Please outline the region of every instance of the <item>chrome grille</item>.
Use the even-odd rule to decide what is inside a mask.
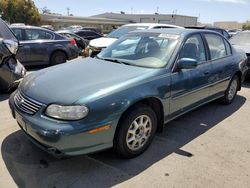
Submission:
[[[17,91],[17,92],[14,97],[14,100],[15,104],[19,110],[30,115],[34,115],[37,111],[38,112],[42,105],[42,104],[29,98],[24,96],[20,91]]]

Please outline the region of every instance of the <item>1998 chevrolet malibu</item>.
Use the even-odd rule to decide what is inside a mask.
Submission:
[[[165,30],[152,30],[132,32],[121,38],[100,53],[97,57],[78,60],[39,71],[25,77],[17,90],[10,96],[9,103],[13,115],[21,128],[34,143],[51,154],[59,156],[64,155],[69,156],[90,153],[113,147],[121,156],[128,158],[134,157],[145,151],[152,141],[156,131],[162,129],[164,124],[193,109],[216,99],[220,99],[226,104],[232,103],[247,71],[246,63],[247,58],[244,52],[236,51],[222,35],[211,31],[177,29]]]

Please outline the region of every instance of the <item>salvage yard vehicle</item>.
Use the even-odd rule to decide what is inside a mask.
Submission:
[[[18,49],[18,41],[14,35],[1,18],[0,21],[0,92],[7,92],[11,90],[16,88],[20,81],[25,75],[26,71],[22,64],[20,64],[18,60],[16,58],[16,53]]]
[[[235,35],[229,40],[232,45],[237,49],[239,49],[243,50],[246,54],[248,58],[248,62],[247,64],[248,68],[248,72],[247,76],[250,77],[250,31],[242,31],[244,32],[240,32]]]
[[[138,30],[151,29],[157,29],[176,28],[182,28],[182,27],[175,25],[166,24],[150,23],[136,23],[132,24],[128,24],[121,27],[113,31],[109,34],[107,36],[96,39],[90,41],[89,45],[86,50],[85,52],[86,56],[95,57],[100,51],[108,46],[114,42],[119,38],[128,33],[132,31]]]
[[[47,64],[54,65],[63,63],[67,61],[78,57],[78,52],[79,50],[76,44],[75,40],[67,38],[51,31],[40,27],[30,26],[10,26],[19,41],[19,49],[17,55],[18,60],[24,65],[45,65]]]
[[[97,39],[98,38],[102,37],[104,36],[94,31],[90,30],[76,30],[72,32],[76,33],[75,34],[87,40]]]
[[[83,53],[83,51],[87,46],[89,42],[88,40],[84,39],[81,37],[75,34],[71,31],[67,30],[60,30],[55,33],[57,33],[61,35],[65,36],[76,41],[76,43],[79,49],[79,55],[82,55]]]
[[[226,104],[232,103],[243,81],[246,70],[246,56],[244,52],[235,50],[223,36],[215,32],[202,30],[172,29],[146,30],[133,32],[122,37],[105,49],[95,58],[88,58],[76,60],[71,63],[48,68],[26,76],[20,85],[18,90],[10,96],[9,103],[13,117],[17,119],[18,124],[30,140],[46,151],[56,156],[70,156],[90,153],[113,147],[117,153],[126,158],[136,157],[145,151],[152,141],[157,130],[162,130],[164,124],[202,105],[217,99]]]

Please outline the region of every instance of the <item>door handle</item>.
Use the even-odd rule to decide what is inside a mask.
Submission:
[[[211,71],[206,71],[205,70],[204,75],[208,75],[210,72]]]

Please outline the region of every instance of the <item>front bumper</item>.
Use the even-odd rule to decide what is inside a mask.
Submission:
[[[24,131],[26,136],[36,145],[40,148],[53,155],[57,157],[66,156],[72,156],[76,155],[87,154],[113,147],[113,139],[117,122],[107,122],[106,124],[111,125],[111,128],[107,130],[95,133],[96,134],[89,133],[89,130],[103,126],[105,123],[95,124],[91,124],[84,126],[78,125],[73,122],[61,122],[57,120],[52,120],[43,116],[40,112],[32,116],[24,113],[19,110],[16,106],[14,102],[14,98],[15,92],[9,97],[9,105],[13,116],[17,121],[20,128]]]

